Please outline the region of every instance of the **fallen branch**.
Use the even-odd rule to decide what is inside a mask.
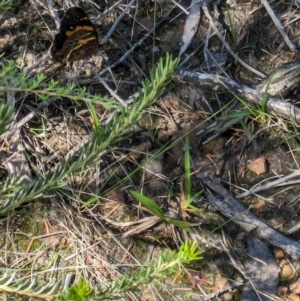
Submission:
[[[259,219],[253,214],[249,212],[247,208],[241,204],[234,198],[230,194],[218,181],[214,176],[207,177],[202,173],[198,173],[197,176],[202,182],[206,188],[205,191],[206,196],[211,205],[222,214],[237,224],[244,230],[263,240],[271,245],[282,249],[295,260],[300,260],[300,243],[283,235]]]
[[[213,74],[201,73],[178,67],[176,70],[176,74],[175,77],[179,80],[199,87],[205,90],[208,90],[216,92],[223,92],[227,93],[229,92],[236,96],[241,98],[246,101],[252,104],[261,105],[263,97],[263,92],[261,92],[244,84],[238,82],[230,78]],[[268,113],[280,116],[286,118],[291,119],[298,125],[300,125],[300,109],[296,107],[292,104],[288,102],[283,101],[279,98],[273,97],[269,97],[267,101],[266,109]],[[300,64],[299,69],[300,71]]]

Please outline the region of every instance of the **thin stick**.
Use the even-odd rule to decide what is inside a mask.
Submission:
[[[56,98],[52,98],[47,102],[43,102],[39,104],[37,108],[28,114],[21,120],[13,125],[10,129],[0,136],[0,142],[7,138],[10,135],[17,129],[29,121],[40,111],[45,107],[48,106],[53,103],[58,99]]]
[[[104,69],[100,72],[99,71],[99,76],[101,76],[105,73],[109,71],[109,69],[112,69],[121,63],[138,47],[154,32],[155,28],[165,21],[165,19],[164,17],[161,21],[154,25],[152,29],[148,32],[135,44],[120,58],[114,63],[110,66]],[[95,79],[98,79],[96,75],[95,77],[91,78],[91,79],[79,81],[79,84],[87,84],[95,81]]]
[[[218,290],[214,292],[209,294],[202,299],[204,301],[208,301],[214,298],[219,296],[221,294],[227,291],[232,290],[232,289],[237,287],[242,286],[246,283],[242,282],[240,282],[236,281],[229,285],[227,285]]]
[[[96,75],[98,79],[111,95],[113,97],[119,101],[123,106],[127,106],[127,105],[126,101],[125,101],[114,92],[106,83],[97,73]]]
[[[174,0],[171,0],[174,5],[179,7],[186,15],[189,15],[189,13],[184,7]]]
[[[243,193],[236,196],[236,198],[242,198],[254,193],[264,190],[269,189],[276,186],[284,184],[288,184],[287,180],[295,177],[300,175],[300,171],[298,169],[291,174],[287,176],[279,178],[279,179],[265,185],[260,186],[255,188],[252,188],[248,191]]]
[[[112,10],[117,6],[123,2],[125,0],[120,0],[118,1],[111,6],[101,14],[93,20],[93,23],[95,23],[104,15],[105,15]]]
[[[131,2],[127,5],[123,11],[118,17],[115,21],[111,28],[105,37],[101,40],[100,45],[101,45],[105,44],[108,40],[110,36],[111,36],[117,25],[125,15],[129,9],[130,9],[132,5],[136,0],[131,0]]]
[[[271,7],[268,2],[269,1],[263,0],[261,1],[268,13],[272,19],[274,23],[274,24],[282,36],[285,42],[290,49],[290,50],[294,52],[295,50],[295,46],[290,40],[284,30],[284,28],[274,13]]]
[[[218,30],[208,10],[207,5],[207,1],[203,1],[202,10],[203,8],[204,13],[208,19],[212,28],[213,28],[216,34],[219,38],[225,47],[228,51],[234,58],[236,60],[243,66],[250,71],[262,78],[263,78],[267,77],[262,73],[257,70],[246,63],[236,55],[230,47],[229,45],[224,39]]]

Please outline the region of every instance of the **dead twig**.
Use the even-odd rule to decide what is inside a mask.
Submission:
[[[101,76],[107,72],[110,70],[108,69],[112,69],[114,68],[123,62],[137,47],[141,46],[144,41],[155,31],[156,27],[160,25],[161,23],[165,21],[166,17],[159,21],[161,22],[156,23],[150,31],[148,32],[136,43],[126,52],[125,52],[123,56],[116,61],[116,62],[99,72],[99,76]],[[91,78],[86,80],[81,80],[77,83],[81,85],[82,85],[98,82],[98,78],[99,77],[95,76]]]
[[[207,301],[219,296],[221,294],[228,291],[233,289],[234,288],[241,286],[245,284],[244,282],[240,282],[236,281],[229,285],[227,285],[216,291],[212,293],[207,295],[201,300],[206,301]]]
[[[265,78],[265,75],[254,68],[247,64],[235,54],[229,45],[222,36],[218,30],[214,22],[212,17],[209,12],[207,5],[207,1],[203,1],[202,8],[205,15],[208,18],[210,25],[214,30],[214,31],[225,47],[233,58],[237,61],[243,66],[250,71],[255,74],[262,78]]]
[[[113,97],[120,102],[123,106],[127,106],[127,105],[126,101],[125,101],[114,92],[109,86],[97,73],[96,76],[97,76],[99,80],[106,89],[111,95]]]
[[[252,194],[256,193],[260,191],[264,191],[267,189],[268,189],[279,186],[295,184],[295,181],[291,182],[288,182],[286,181],[290,179],[296,177],[300,175],[300,171],[298,169],[291,174],[287,176],[279,178],[279,179],[272,182],[268,183],[264,185],[259,185],[257,188],[257,185],[250,189],[250,190],[240,194],[235,197],[238,198],[242,198]],[[299,179],[296,183],[297,184],[299,183]]]
[[[263,0],[261,1],[271,18],[273,20],[274,24],[282,36],[285,42],[290,49],[290,50],[294,52],[295,50],[295,46],[290,40],[284,30],[284,28],[280,22],[277,18],[268,2],[269,1]]]
[[[106,43],[118,24],[122,19],[131,7],[132,5],[136,0],[132,0],[126,7],[123,11],[114,22],[112,26],[109,31],[103,39],[101,40],[100,45],[102,45]]]
[[[263,240],[273,246],[280,248],[293,258],[295,260],[300,260],[300,243],[283,235],[264,222],[259,219],[253,214],[249,212],[247,208],[230,195],[227,189],[224,188],[215,177],[211,176],[209,177],[202,173],[198,173],[197,176],[206,187],[205,192],[207,199],[212,206],[222,214],[238,225],[244,230]]]
[[[238,82],[232,79],[226,77],[213,74],[202,73],[191,71],[187,69],[181,68],[177,68],[176,73],[176,78],[180,80],[188,83],[193,84],[207,90],[218,92],[228,92],[238,97],[240,97],[244,100],[252,104],[261,105],[261,101],[263,98],[263,93],[258,91],[257,90],[246,85]],[[267,102],[266,109],[267,113],[278,115],[287,119],[292,120],[298,125],[300,125],[300,109],[288,102],[282,101],[282,99],[273,97],[269,97]]]
[[[58,99],[56,98],[51,98],[49,101],[40,103],[37,108],[30,113],[28,114],[22,119],[18,122],[16,123],[8,130],[3,134],[0,137],[0,142],[7,138],[9,136],[16,130],[23,126],[25,123],[29,122],[32,118],[36,116],[38,112],[40,112],[44,107],[48,106],[53,103]]]

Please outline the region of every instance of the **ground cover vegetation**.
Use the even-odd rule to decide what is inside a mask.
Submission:
[[[0,292],[6,300],[282,300],[300,300],[299,185],[299,95],[300,65],[297,54],[299,35],[299,1],[204,1],[184,0],[52,1],[0,0],[0,251]],[[73,6],[80,7],[81,17],[73,14],[68,32],[63,31],[64,13]],[[99,51],[85,57],[85,44],[99,40]],[[57,60],[52,45],[63,40],[62,60]],[[69,61],[71,51],[81,48],[80,59]]]

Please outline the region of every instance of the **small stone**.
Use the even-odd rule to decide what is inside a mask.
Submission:
[[[224,301],[229,301],[233,299],[233,297],[232,293],[228,292],[224,293],[222,296]]]
[[[228,282],[227,278],[223,277],[219,275],[218,274],[215,278],[213,290],[214,289],[215,291],[219,290],[228,284]]]
[[[277,296],[279,296],[286,295],[288,291],[288,287],[284,286],[278,286],[277,290],[277,294],[276,292]]]
[[[281,277],[285,279],[289,279],[290,278],[293,276],[293,270],[289,264],[286,264],[282,266],[281,271]]]
[[[274,254],[275,259],[281,260],[282,259],[286,256],[285,255],[283,251],[283,250],[276,248],[275,248],[273,252]]]
[[[258,175],[260,175],[266,173],[268,168],[267,167],[267,160],[263,157],[259,157],[248,164],[247,166],[250,171]]]

